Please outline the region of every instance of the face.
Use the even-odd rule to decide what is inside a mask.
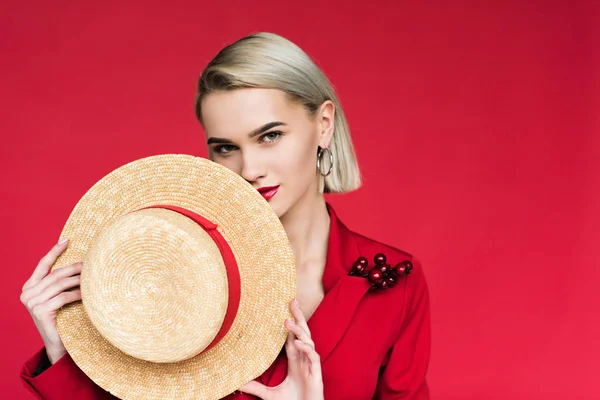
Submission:
[[[279,218],[300,204],[307,204],[321,196],[318,192],[318,173],[316,166],[318,147],[328,147],[333,133],[334,104],[330,101],[325,101],[314,115],[310,115],[303,106],[289,99],[284,92],[275,89],[245,88],[231,91],[223,91],[210,94],[202,102],[202,117],[206,133],[210,159],[234,171],[260,191],[269,202]]]

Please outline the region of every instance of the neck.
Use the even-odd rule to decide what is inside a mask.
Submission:
[[[293,252],[297,271],[315,264],[324,266],[326,259],[330,225],[330,218],[326,206],[325,200],[323,194],[316,194],[315,196],[307,197],[302,199],[280,218],[289,240]]]

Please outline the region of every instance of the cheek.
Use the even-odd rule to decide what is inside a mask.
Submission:
[[[272,159],[277,163],[273,167],[285,174],[287,179],[299,180],[305,182],[313,179],[316,168],[316,157],[317,147],[305,140],[289,140],[278,149],[277,156]]]

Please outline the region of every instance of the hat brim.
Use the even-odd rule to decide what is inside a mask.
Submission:
[[[78,367],[98,385],[121,399],[218,399],[224,397],[264,372],[277,357],[288,335],[283,323],[290,315],[288,303],[295,297],[295,270],[293,256],[287,236],[278,218],[263,197],[242,178],[227,168],[203,158],[180,154],[164,154],[133,161],[111,172],[91,187],[75,206],[60,236],[71,238],[69,246],[53,265],[54,270],[83,260],[95,236],[121,215],[149,206],[169,204],[191,210],[216,224],[220,233],[229,244],[239,267],[241,294],[238,312],[230,329],[221,341],[208,350],[190,359],[175,363],[153,363],[132,357],[120,351],[103,338],[88,318],[81,301],[70,304],[59,310],[57,317],[57,329],[68,352]]]

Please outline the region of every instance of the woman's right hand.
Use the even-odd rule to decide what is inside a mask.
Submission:
[[[81,262],[70,265],[50,272],[52,266],[58,257],[67,248],[67,243],[58,243],[40,261],[29,279],[25,282],[20,299],[29,312],[43,340],[49,360],[53,364],[66,354],[66,350],[56,328],[56,313],[64,305],[81,299],[81,293],[79,288],[72,291],[67,291],[80,285]]]

